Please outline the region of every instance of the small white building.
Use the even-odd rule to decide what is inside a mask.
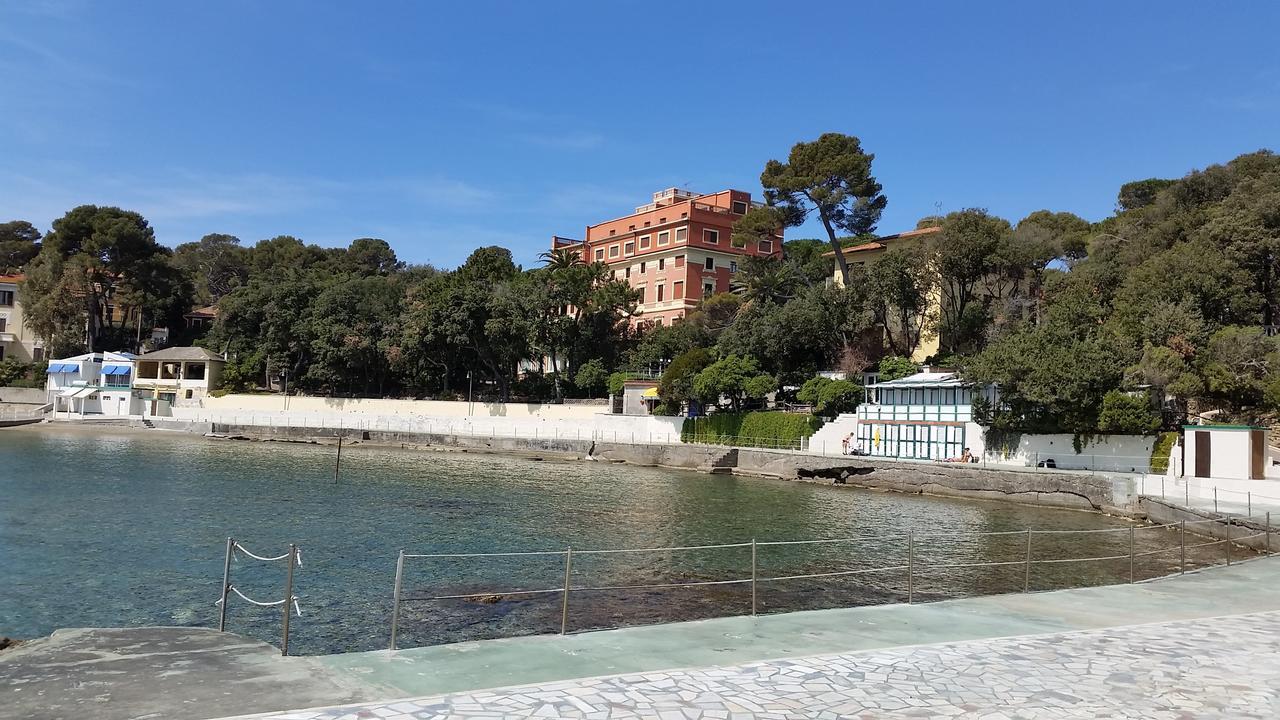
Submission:
[[[1268,432],[1266,428],[1240,425],[1184,425],[1183,460],[1183,475],[1188,477],[1224,479],[1259,480],[1265,479],[1268,453]]]
[[[138,356],[134,362],[135,370],[134,386],[150,403],[149,415],[165,415],[161,407],[170,407],[188,401],[197,402],[218,386],[226,361],[221,355],[200,347],[171,347]]]
[[[615,404],[615,409],[625,415],[640,416],[652,414],[655,407],[660,400],[658,392],[658,382],[651,380],[627,380],[624,384],[623,392],[620,398],[621,402]]]
[[[140,414],[141,403],[134,393],[132,385],[134,355],[127,353],[103,352],[84,354],[48,362],[46,388],[55,419],[61,411],[66,417],[94,415],[107,416],[126,416]]]
[[[971,457],[980,458],[985,450],[983,428],[974,422],[972,405],[974,397],[984,396],[995,402],[995,389],[974,387],[952,372],[922,372],[896,380],[867,384],[865,401],[857,408],[856,445],[859,454],[910,459],[953,460],[961,457],[967,448]]]

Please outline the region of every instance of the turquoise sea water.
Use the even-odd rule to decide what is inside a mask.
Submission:
[[[72,430],[36,427],[0,431],[0,635],[35,637],[61,627],[152,625],[216,626],[225,537],[234,536],[257,554],[280,555],[291,541],[301,546],[303,563],[294,580],[304,616],[293,620],[291,650],[299,654],[375,649],[386,645],[397,552],[425,553],[654,547],[871,535],[860,543],[759,548],[758,567],[761,578],[906,563],[906,530],[968,533],[1036,528],[1073,529],[1127,527],[1122,521],[1086,513],[877,493],[814,485],[597,463],[346,446],[340,481],[333,481],[334,447],[211,440],[182,434]],[[560,597],[552,596],[407,603],[400,644],[407,646],[473,638],[559,631]],[[571,630],[748,612],[750,593],[744,584],[693,589],[585,591],[572,595]],[[917,541],[915,585],[918,600],[1021,589],[1023,567],[930,570],[929,565],[1024,558],[1025,536],[979,537],[965,534]],[[749,577],[749,548],[574,557],[574,586],[598,586]],[[564,560],[554,556],[471,560],[414,560],[406,566],[405,595],[416,596],[560,587]],[[760,606],[765,612],[904,599],[905,572],[826,579],[760,583]],[[1035,537],[1037,558],[1127,553],[1128,532]],[[1038,588],[1127,580],[1128,561],[1033,567],[1033,585]],[[252,597],[270,601],[283,596],[283,565],[240,560],[233,565],[233,583]],[[231,602],[227,628],[278,643],[279,612]],[[1177,546],[1176,534],[1157,529],[1138,533],[1138,551]],[[1177,551],[1144,559],[1139,576],[1165,573],[1177,563]]]

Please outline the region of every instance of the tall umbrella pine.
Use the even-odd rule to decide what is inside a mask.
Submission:
[[[796,143],[791,150],[786,163],[770,159],[760,177],[768,205],[777,208],[785,226],[799,226],[813,213],[817,214],[831,246],[843,281],[848,285],[850,273],[838,233],[855,236],[873,232],[887,202],[880,185],[871,173],[873,154],[864,152],[857,137],[836,133],[824,133],[816,141]]]

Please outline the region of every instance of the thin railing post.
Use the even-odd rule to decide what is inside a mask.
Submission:
[[[565,572],[562,602],[561,635],[566,634],[569,608],[569,597],[571,580],[572,550],[571,546],[567,546],[565,554]]]
[[[1267,557],[1271,555],[1271,512],[1267,510],[1265,518],[1265,553]]]
[[[1131,525],[1129,535],[1129,582],[1132,583],[1135,581],[1135,540],[1136,528]]]
[[[1186,522],[1185,519],[1180,521],[1180,568],[1179,573],[1184,575],[1186,567]]]
[[[1231,547],[1232,543],[1230,527],[1231,527],[1231,520],[1229,516],[1226,520],[1225,533],[1226,538],[1225,547],[1226,565],[1231,566]]]
[[[752,538],[751,547],[751,613],[753,617],[757,615],[757,543],[755,538]]]
[[[224,572],[221,595],[218,631],[221,632],[225,631],[225,623],[227,611],[227,604],[230,585],[230,570],[235,541],[232,537],[228,537],[226,541],[226,551],[224,563]]]
[[[1251,491],[1247,491],[1247,517],[1252,518],[1252,512]]]
[[[293,577],[297,554],[297,544],[290,544],[287,559],[288,566],[286,571],[285,592],[284,596],[282,622],[282,635],[281,656],[288,656],[290,623],[290,613],[293,601]]]
[[[1218,487],[1214,485],[1213,492],[1214,513],[1219,515],[1218,502]]]
[[[1024,569],[1024,585],[1023,592],[1029,592],[1029,587],[1032,552],[1032,530],[1028,527],[1026,535],[1026,545]]]
[[[908,604],[913,603],[914,587],[914,535],[913,531],[909,531],[907,535],[908,551],[907,563],[908,577]]]
[[[398,554],[393,592],[393,607],[392,611],[389,650],[396,651],[398,631],[398,624],[401,602],[403,570],[405,554],[402,548]]]

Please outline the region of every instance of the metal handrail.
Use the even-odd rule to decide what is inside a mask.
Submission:
[[[1180,551],[1179,572],[1186,572],[1186,550],[1226,544],[1226,564],[1231,565],[1231,546],[1244,540],[1267,537],[1265,555],[1271,555],[1270,537],[1273,533],[1269,511],[1265,517],[1265,528],[1260,532],[1226,538],[1190,545],[1186,544],[1187,527],[1210,522],[1232,524],[1231,517],[1116,528],[1069,530],[1041,530],[1030,528],[1018,531],[959,532],[870,534],[845,538],[735,543],[648,548],[636,548],[548,551],[412,554],[401,551],[397,561],[391,624],[391,649],[395,651],[401,603],[412,601],[439,601],[474,599],[487,596],[517,597],[562,594],[561,635],[568,631],[569,600],[571,593],[739,585],[749,584],[751,588],[751,615],[757,614],[757,585],[761,583],[850,576],[907,570],[907,603],[913,602],[915,576],[918,570],[1024,566],[1023,592],[1030,591],[1030,570],[1033,565],[1050,565],[1129,560],[1129,583],[1136,582],[1135,559],[1175,551]],[[537,590],[486,591],[432,596],[406,596],[402,594],[404,562],[407,558],[445,559],[514,556],[559,556],[564,558],[564,582],[560,587]],[[572,560],[574,555],[715,550],[747,547],[751,548],[751,576],[747,578],[591,586],[573,586],[572,581]],[[840,543],[871,539],[898,538],[905,535],[907,540],[907,563],[903,564],[816,573],[769,576],[759,576],[756,550],[761,546],[789,546],[826,543]],[[1026,537],[1025,556],[1017,560],[952,563],[920,563],[914,554],[917,538],[953,537],[957,535],[976,537],[1020,535]],[[1033,558],[1033,537],[1037,534],[1080,534],[1128,532],[1129,553],[1111,555],[1067,558]],[[1178,527],[1180,534],[1178,546],[1137,553],[1134,545],[1137,530],[1168,529]]]

